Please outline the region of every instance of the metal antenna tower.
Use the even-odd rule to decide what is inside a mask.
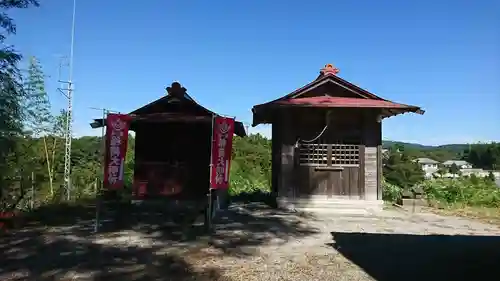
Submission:
[[[71,31],[71,39],[69,63],[69,73],[68,80],[64,81],[60,80],[59,82],[63,84],[67,85],[67,87],[63,87],[59,89],[63,95],[67,97],[68,101],[66,121],[65,142],[65,152],[64,175],[64,188],[67,194],[67,199],[70,200],[71,184],[70,180],[71,170],[71,153],[72,131],[72,114],[73,82],[73,62],[74,44],[75,24],[76,4],[76,0],[73,0],[73,9]]]

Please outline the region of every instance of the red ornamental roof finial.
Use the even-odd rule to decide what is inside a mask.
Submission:
[[[339,69],[335,67],[331,64],[327,64],[320,70],[321,74],[326,75],[337,75],[339,73]]]

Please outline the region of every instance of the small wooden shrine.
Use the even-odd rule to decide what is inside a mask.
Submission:
[[[337,76],[339,70],[331,65],[326,65],[315,80],[287,95],[273,101],[253,106],[253,126],[261,124],[272,124],[272,189],[280,204],[306,198],[326,199],[330,198],[345,199],[381,200],[382,196],[381,180],[382,172],[381,159],[382,131],[381,122],[384,118],[407,112],[424,113],[419,107],[392,102],[377,96]]]
[[[213,118],[217,113],[210,111],[196,102],[177,81],[166,88],[167,95],[129,113],[131,118],[130,129],[135,132],[134,192],[137,198],[144,199],[168,197],[174,197],[178,199],[193,200],[204,199],[209,190],[212,125]],[[235,122],[235,135],[245,136],[245,131],[241,122]],[[96,120],[102,124],[102,120]]]

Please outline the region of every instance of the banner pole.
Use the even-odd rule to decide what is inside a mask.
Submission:
[[[106,152],[105,137],[106,117],[107,113],[106,109],[103,109],[102,112],[103,114],[102,118],[103,122],[101,131],[102,151],[102,162],[101,173],[102,171],[101,188],[104,181],[105,174],[104,171],[104,167],[106,159],[105,154]],[[97,233],[99,230],[100,221],[99,223],[100,218],[101,192],[99,192],[102,190],[97,187],[97,181],[96,184],[96,205],[95,220],[94,231]]]
[[[213,196],[212,182],[213,164],[213,154],[214,132],[215,114],[212,114],[211,136],[210,141],[210,154],[209,175],[209,187],[208,200],[209,200],[208,204],[208,208],[206,216],[207,218],[207,227],[210,232],[212,229],[213,206],[212,202]]]

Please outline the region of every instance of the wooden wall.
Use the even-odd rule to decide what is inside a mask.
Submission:
[[[380,156],[381,150],[381,127],[376,117],[378,112],[374,111],[356,109],[350,110],[338,110],[331,113],[334,121],[336,117],[338,122],[333,121],[332,131],[326,134],[332,134],[331,139],[343,138],[346,142],[359,145],[359,167],[343,167],[337,170],[320,170],[310,167],[298,165],[298,151],[295,146],[297,138],[313,138],[325,127],[325,111],[320,109],[306,109],[301,111],[293,108],[292,110],[282,110],[279,118],[275,118],[272,126],[273,152],[272,162],[273,174],[272,178],[273,192],[278,193],[281,200],[285,200],[302,196],[312,196],[320,194],[332,197],[328,195],[336,194],[346,198],[355,199],[374,200],[381,199],[381,189],[379,184],[381,176]],[[356,129],[360,135],[356,138]],[[360,188],[352,188],[356,185]]]

